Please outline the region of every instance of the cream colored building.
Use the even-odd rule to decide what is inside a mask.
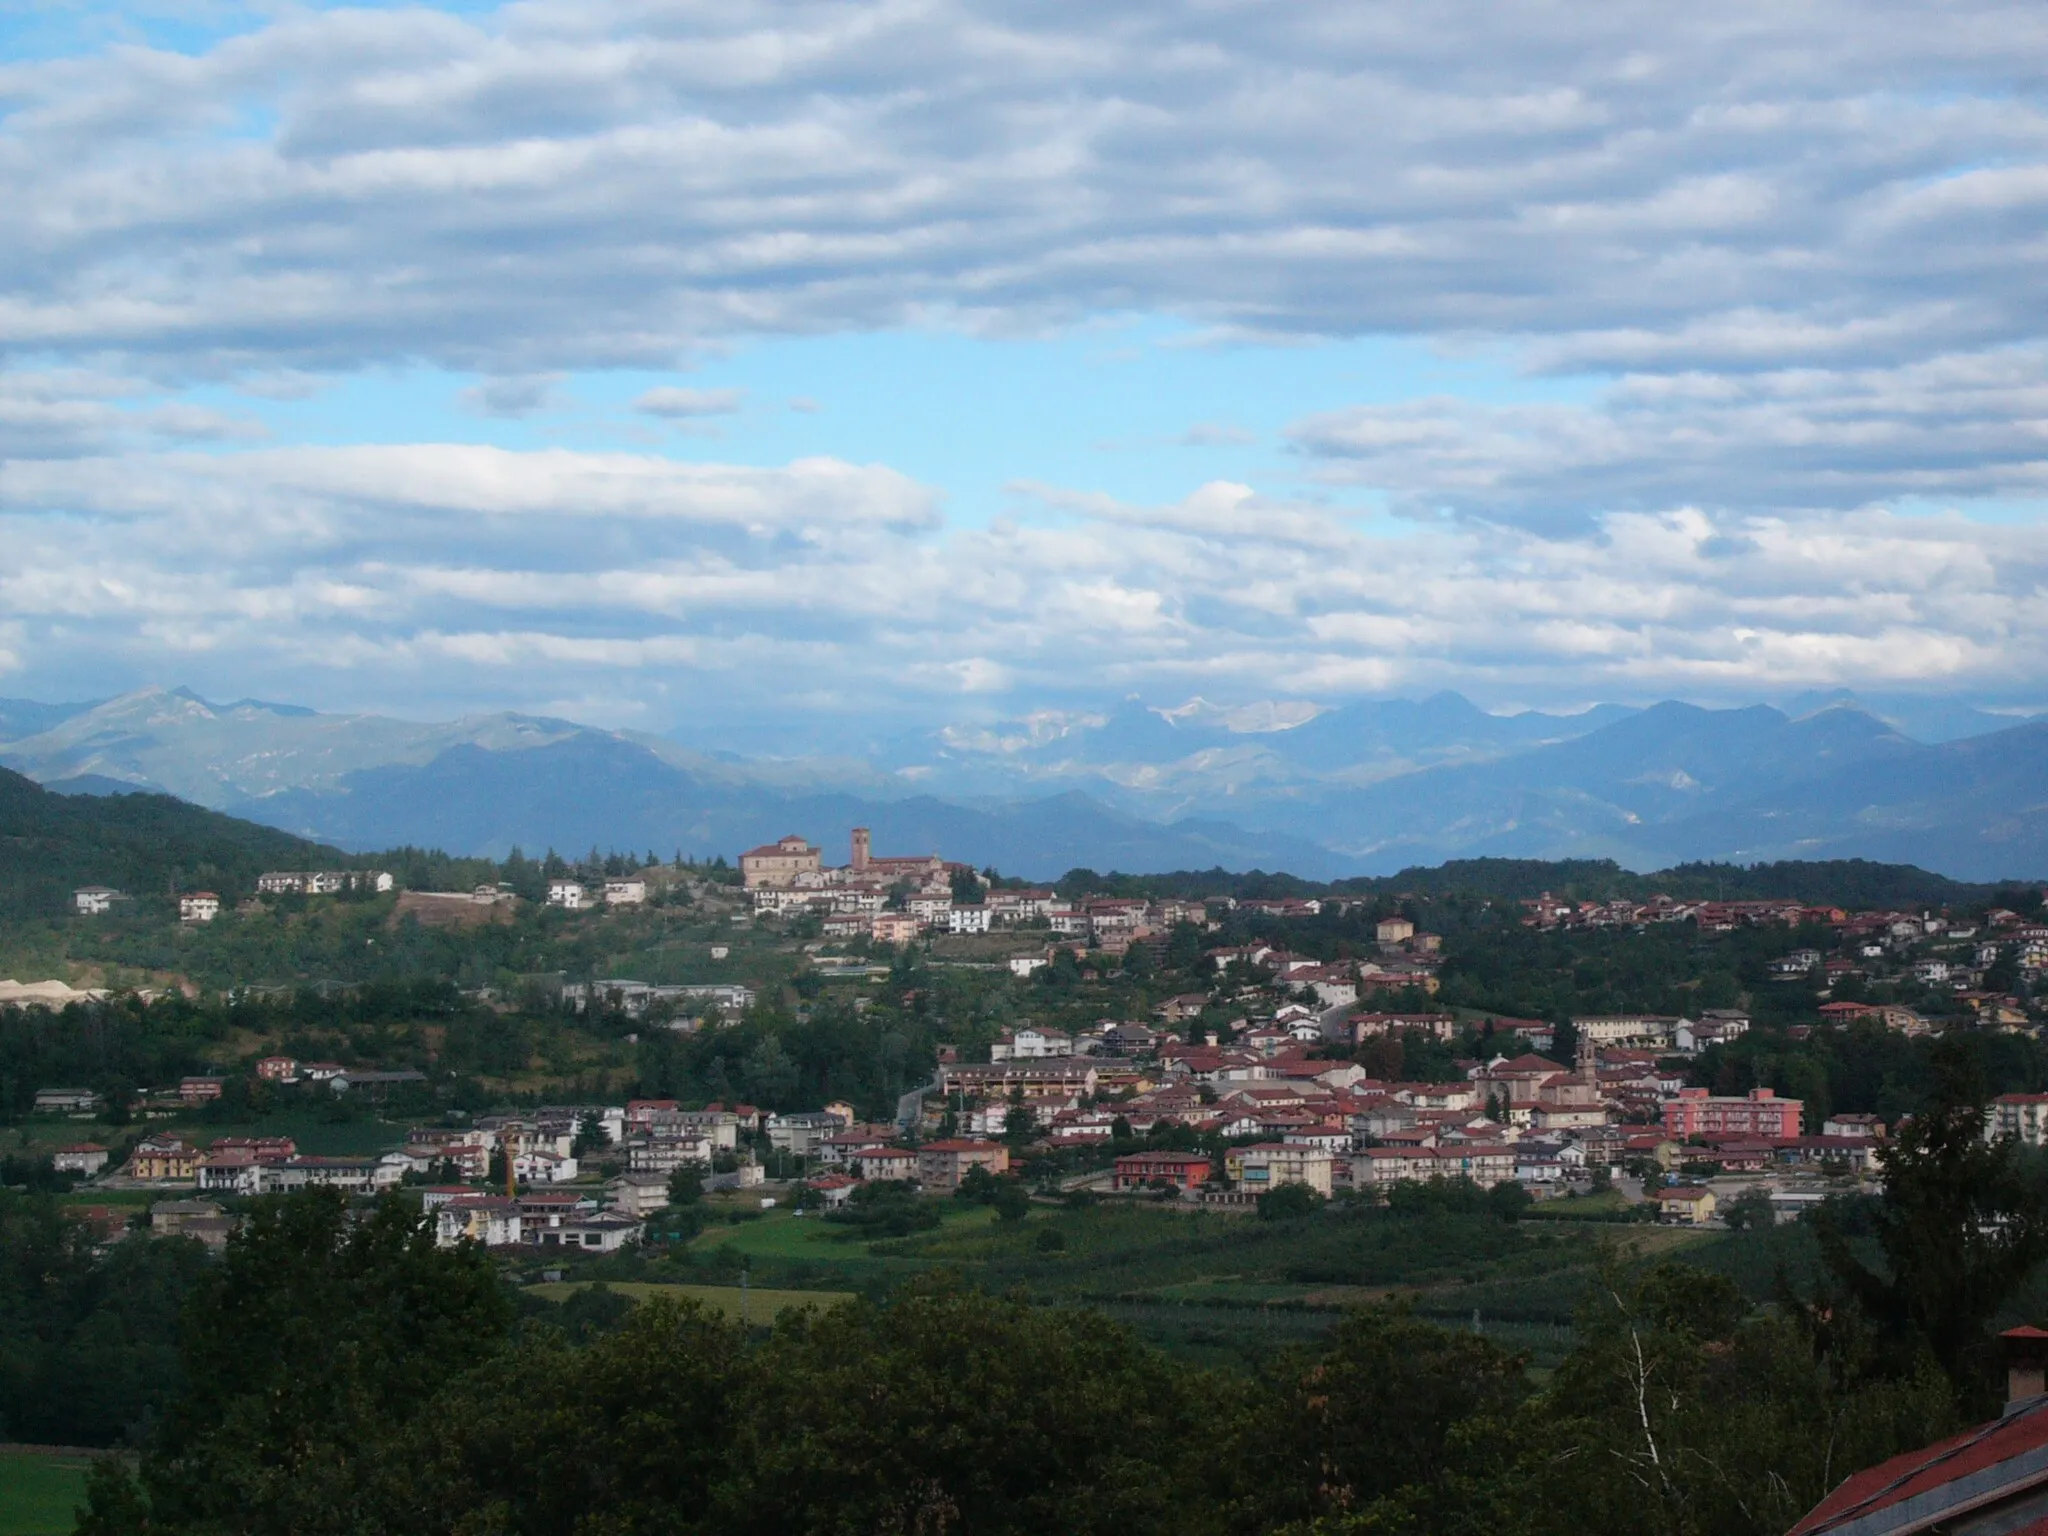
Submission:
[[[1328,1150],[1314,1145],[1289,1143],[1262,1143],[1229,1149],[1225,1158],[1226,1173],[1233,1185],[1247,1193],[1258,1194],[1286,1183],[1306,1184],[1327,1197],[1332,1192],[1334,1157]]]
[[[743,853],[739,859],[744,887],[750,890],[770,886],[786,887],[796,885],[802,876],[819,876],[822,870],[821,851],[798,835],[790,834],[769,845],[764,845]]]

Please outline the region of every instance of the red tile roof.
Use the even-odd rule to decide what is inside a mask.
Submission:
[[[1849,1478],[1795,1526],[1789,1536],[1815,1536],[1854,1529],[1861,1536],[1904,1536],[1952,1518],[1962,1506],[1991,1502],[2048,1481],[2048,1455],[2038,1454],[2048,1447],[2048,1399],[2042,1399],[1997,1420],[1919,1450],[1900,1455]]]

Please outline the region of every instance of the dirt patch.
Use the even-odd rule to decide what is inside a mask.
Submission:
[[[414,917],[422,926],[446,928],[477,928],[495,923],[508,924],[515,920],[515,901],[503,900],[493,903],[477,903],[465,895],[429,893],[407,891],[399,895],[388,925],[394,927],[407,915]]]

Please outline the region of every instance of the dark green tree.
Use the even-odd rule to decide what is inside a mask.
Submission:
[[[700,1165],[687,1161],[674,1169],[670,1175],[667,1186],[668,1201],[671,1206],[681,1208],[693,1206],[702,1201],[704,1190],[703,1170]]]
[[[1835,1295],[1820,1298],[1823,1309],[1847,1300],[1869,1318],[1901,1361],[1923,1347],[1951,1381],[1958,1405],[1969,1416],[1987,1416],[1999,1402],[1992,1324],[2000,1309],[2048,1255],[2048,1207],[2037,1169],[2024,1165],[2014,1144],[1984,1140],[1986,1091],[1977,1058],[1962,1040],[1944,1040],[1933,1057],[1937,1080],[1929,1104],[1898,1129],[1879,1154],[1885,1193],[1867,1215],[1883,1263],[1874,1266],[1861,1257],[1834,1211],[1819,1212],[1815,1230]]]
[[[437,1249],[430,1223],[395,1194],[357,1220],[340,1193],[322,1188],[259,1205],[191,1304],[183,1346],[186,1393],[167,1411],[141,1472],[159,1530],[339,1533],[379,1528],[391,1478],[404,1480],[404,1446],[441,1388],[502,1345],[511,1310],[489,1259],[473,1245]]]

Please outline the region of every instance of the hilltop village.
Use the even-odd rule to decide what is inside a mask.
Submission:
[[[53,1172],[89,1192],[150,1192],[153,1228],[217,1243],[226,1239],[238,1200],[326,1185],[354,1195],[415,1188],[441,1242],[608,1255],[645,1239],[686,1189],[750,1200],[756,1210],[834,1211],[885,1187],[947,1196],[999,1180],[1053,1196],[1172,1201],[1222,1213],[1272,1202],[1385,1201],[1400,1188],[1447,1182],[1532,1203],[1611,1194],[1644,1220],[1724,1225],[1730,1208],[1784,1219],[1870,1179],[1895,1110],[1817,1102],[1762,1081],[1720,1091],[1759,1018],[1789,1045],[1858,1029],[1904,1042],[1957,1030],[2017,1036],[2037,1028],[2032,986],[2048,966],[2048,924],[2008,906],[1978,912],[1854,909],[1791,900],[1566,899],[1548,893],[1487,905],[1526,943],[1685,933],[1691,943],[1739,937],[1760,980],[1745,1007],[1736,995],[1687,1011],[1566,1012],[1537,1018],[1451,1000],[1469,947],[1471,907],[1338,895],[1140,894],[1035,887],[939,857],[878,855],[858,828],[845,865],[827,865],[819,847],[796,835],[744,852],[733,869],[600,862],[514,871],[450,892],[406,888],[387,869],[264,871],[234,904],[209,890],[177,894],[177,923],[189,930],[384,901],[390,921],[449,934],[492,934],[523,904],[561,915],[550,922],[687,913],[720,941],[700,947],[726,979],[528,976],[522,1001],[485,985],[465,1005],[485,1021],[537,1007],[571,1023],[611,1019],[609,1061],[661,1037],[702,1037],[749,1023],[769,992],[797,997],[797,1020],[837,999],[852,1017],[908,1004],[931,1036],[922,1079],[909,1075],[885,1103],[628,1095],[433,1113],[449,1097],[446,1051],[441,1061],[310,1059],[272,1049],[125,1092],[85,1082],[40,1082],[24,1104]],[[291,1137],[151,1126],[215,1112],[222,1104],[349,1102],[391,1128],[349,1156],[305,1150]],[[902,975],[954,971],[979,987],[981,1020],[951,1032]],[[1985,1133],[2038,1146],[2048,1125],[2048,1096],[2010,1091],[1994,1098]],[[0,1001],[38,1012],[103,1004],[116,994],[57,982],[0,984]],[[117,921],[122,893],[105,885],[74,892],[75,921]],[[46,1129],[114,1115],[135,1129],[52,1142]],[[1125,1014],[1086,1018],[1091,991],[1114,983]],[[1468,931],[1449,942],[1423,924],[1438,907]]]

